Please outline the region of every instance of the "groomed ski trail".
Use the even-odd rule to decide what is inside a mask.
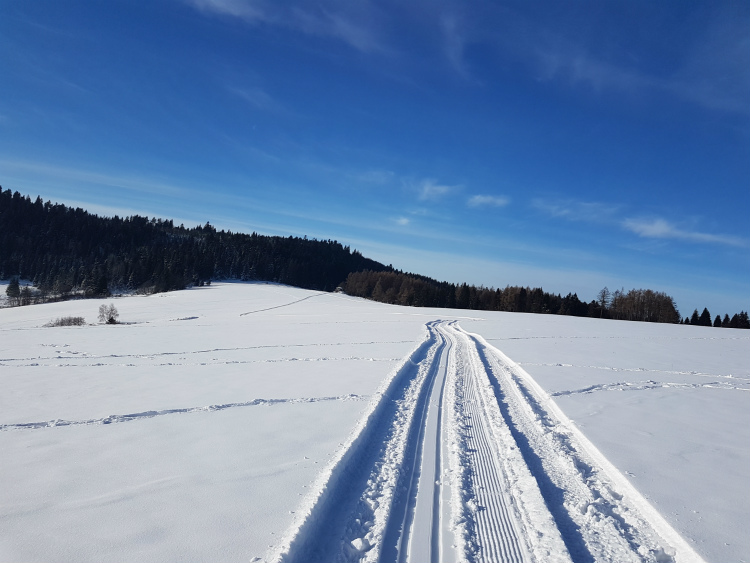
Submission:
[[[542,389],[522,369],[480,336],[463,331],[455,321],[435,321],[425,324],[426,337],[390,376],[376,394],[361,422],[318,481],[295,516],[297,520],[283,542],[270,557],[273,561],[306,563],[359,561],[388,563],[485,562],[528,563],[536,562],[703,563],[693,550],[571,423]]]

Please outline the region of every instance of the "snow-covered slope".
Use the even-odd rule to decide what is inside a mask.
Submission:
[[[750,545],[742,524],[750,519],[750,441],[745,421],[750,404],[750,335],[731,329],[705,329],[557,317],[403,308],[269,284],[220,284],[148,297],[115,298],[123,325],[50,328],[42,326],[58,316],[84,316],[93,324],[101,301],[75,301],[0,310],[0,561],[239,561],[293,556],[302,552],[311,516],[326,510],[325,499],[338,495],[369,508],[372,519],[361,519],[341,557],[371,559],[382,547],[367,544],[372,526],[391,542],[395,538],[393,513],[412,524],[411,505],[398,508],[407,466],[414,467],[414,482],[425,472],[421,465],[445,469],[445,491],[435,494],[447,506],[476,506],[470,487],[458,487],[463,440],[485,440],[445,428],[445,420],[461,416],[487,417],[474,431],[518,441],[518,413],[537,401],[546,405],[535,417],[555,424],[574,424],[591,442],[581,457],[601,469],[600,452],[617,467],[613,488],[636,487],[616,509],[639,511],[637,489],[708,562],[742,561]],[[537,560],[541,551],[560,542],[549,494],[528,485],[543,480],[533,467],[527,477],[523,452],[506,469],[518,485],[512,485],[507,502],[527,506],[517,514],[513,530],[525,530],[530,523],[549,531],[548,538],[525,543],[524,560]],[[443,536],[456,559],[483,560],[482,515],[473,529],[454,518],[443,525]],[[539,385],[530,404],[521,392],[518,405],[492,404],[492,396],[508,391],[501,380],[507,370],[509,386]],[[342,469],[358,466],[364,483],[361,494]],[[596,549],[571,552],[573,561],[597,560]],[[643,548],[643,561],[660,556],[656,544]],[[424,447],[426,436],[451,448]],[[429,421],[444,412],[442,426]],[[473,411],[475,401],[484,401],[483,411]],[[512,423],[506,436],[502,416]]]
[[[746,524],[750,519],[750,417],[750,333],[740,330],[674,325],[659,325],[601,320],[497,313],[485,316],[486,321],[461,323],[467,330],[479,333],[523,367],[598,448],[675,528],[694,542],[697,550],[709,561],[750,561],[750,538]]]

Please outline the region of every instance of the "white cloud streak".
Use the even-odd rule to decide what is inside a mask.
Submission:
[[[591,202],[571,200],[547,200],[540,198],[532,199],[531,205],[538,210],[543,212],[553,217],[562,218],[572,221],[601,222],[611,219],[619,210],[619,206],[615,205],[598,202]]]
[[[467,79],[468,75],[464,54],[467,45],[472,44],[490,47],[503,57],[520,62],[541,82],[562,82],[574,87],[587,87],[597,93],[615,92],[629,96],[666,95],[692,103],[707,109],[750,116],[750,42],[747,31],[750,27],[749,12],[737,4],[738,8],[717,8],[701,27],[674,27],[688,39],[672,71],[657,74],[641,61],[651,60],[648,53],[638,51],[639,44],[613,30],[606,45],[602,45],[601,34],[578,33],[580,29],[594,29],[603,23],[592,13],[582,12],[563,21],[546,21],[535,13],[531,14],[522,7],[475,5],[473,10],[462,10],[462,18],[444,16],[436,22],[441,28],[444,55],[451,67]],[[455,11],[462,5],[448,1],[442,5],[445,11]],[[426,13],[424,22],[434,21]]]
[[[467,206],[473,208],[503,207],[509,204],[510,202],[509,198],[500,196],[480,195],[473,195],[467,202]]]
[[[364,53],[372,53],[386,50],[376,31],[376,23],[379,19],[377,10],[367,1],[348,3],[343,3],[327,0],[315,3],[296,2],[268,2],[261,0],[185,0],[200,11],[239,18],[253,25],[265,25],[288,28],[310,35],[337,39]]]
[[[176,197],[183,197],[189,190],[182,187],[145,177],[102,173],[86,170],[52,165],[41,162],[22,160],[2,159],[0,163],[0,167],[10,170],[20,171],[38,176],[62,179],[96,185],[122,189],[151,194],[157,194]]]
[[[663,218],[626,218],[621,224],[623,228],[632,232],[643,238],[670,239],[682,240],[702,243],[728,245],[729,246],[746,247],[750,247],[750,242],[738,237],[727,235],[720,235],[680,229],[676,226]]]
[[[673,223],[661,217],[631,217],[622,219],[621,207],[614,205],[597,202],[584,202],[572,200],[556,201],[548,201],[541,199],[535,199],[531,202],[533,207],[555,218],[560,218],[570,221],[581,221],[616,225],[643,238],[680,240],[691,242],[739,247],[750,247],[750,241],[737,236],[718,234],[714,234],[680,228]]]
[[[460,28],[459,21],[457,17],[453,15],[443,15],[439,22],[442,34],[442,45],[444,54],[448,61],[455,71],[465,78],[469,78],[470,74],[468,70],[464,59],[465,35]]]
[[[750,115],[750,41],[746,38],[750,20],[745,9],[716,11],[700,29],[684,28],[681,33],[691,35],[672,71],[657,75],[639,60],[647,57],[630,38],[621,36],[615,28],[603,50],[601,34],[577,33],[581,29],[594,29],[603,24],[594,13],[584,13],[561,22],[556,19],[552,22],[525,8],[470,1],[445,0],[439,3],[416,0],[407,7],[387,13],[370,0],[351,2],[336,0],[274,2],[270,0],[182,0],[202,12],[238,18],[252,25],[263,25],[289,29],[308,35],[338,40],[363,53],[393,53],[399,50],[395,39],[399,25],[406,21],[418,31],[420,36],[436,38],[433,46],[450,68],[464,79],[481,80],[481,76],[472,76],[466,55],[467,46],[484,46],[494,50],[503,57],[522,63],[540,82],[562,82],[574,87],[587,87],[596,92],[617,92],[630,96],[649,94],[666,94],[712,110]]]
[[[461,188],[458,186],[451,186],[442,184],[438,184],[435,180],[428,179],[422,181],[419,187],[419,200],[424,201],[436,201],[440,199],[444,196]]]

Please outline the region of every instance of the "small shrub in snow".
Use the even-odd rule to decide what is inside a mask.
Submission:
[[[99,313],[98,318],[100,322],[108,324],[117,324],[117,320],[119,316],[119,313],[113,304],[105,305],[107,304],[102,304],[99,308]]]
[[[70,316],[66,317],[62,317],[50,322],[45,326],[51,327],[72,326],[82,326],[86,324],[84,317],[79,317]]]

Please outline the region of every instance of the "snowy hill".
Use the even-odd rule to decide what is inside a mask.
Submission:
[[[745,422],[750,404],[750,337],[745,331],[522,314],[405,308],[277,285],[226,283],[171,293],[0,309],[0,449],[4,455],[0,468],[0,560],[109,561],[385,560],[632,561],[744,561],[750,547],[745,525],[750,519],[750,429]],[[122,325],[95,324],[99,304],[114,302]],[[51,319],[84,315],[89,326],[44,327]]]

